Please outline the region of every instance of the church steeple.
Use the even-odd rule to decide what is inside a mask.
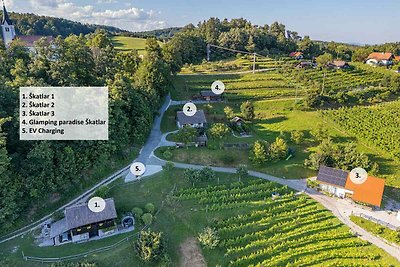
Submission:
[[[5,5],[4,0],[2,1],[3,5],[3,17],[1,23],[2,24],[4,25],[6,22],[8,25],[12,25],[12,23],[10,19],[7,11]]]
[[[8,47],[9,47],[11,43],[14,39],[16,36],[15,29],[10,19],[4,3],[4,0],[2,0],[3,8],[3,15],[0,26],[0,31],[3,42],[7,48]]]

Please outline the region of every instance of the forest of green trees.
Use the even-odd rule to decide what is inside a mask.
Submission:
[[[122,33],[126,31],[111,26],[107,26],[86,24],[65,19],[46,16],[40,16],[32,14],[9,13],[11,19],[16,29],[17,35],[37,35],[52,36],[56,37],[60,35],[61,36],[66,37],[71,34],[87,34],[92,33],[96,31],[96,29],[101,29],[105,30],[110,33]],[[2,16],[2,12],[0,12],[1,17]]]
[[[86,35],[71,35],[64,39],[58,36],[53,47],[43,42],[37,43],[37,54],[30,54],[16,42],[7,51],[2,44],[0,47],[0,121],[1,129],[0,136],[0,230],[11,228],[13,223],[21,214],[32,208],[33,204],[44,200],[53,193],[67,193],[76,190],[81,190],[80,183],[89,170],[107,164],[111,158],[117,155],[126,156],[124,151],[130,146],[143,144],[149,134],[154,116],[157,112],[163,97],[166,95],[171,73],[170,68],[164,59],[163,51],[154,39],[148,39],[147,56],[142,61],[136,51],[124,52],[117,52],[104,31],[99,31],[94,34]],[[18,102],[19,90],[20,86],[109,86],[109,141],[61,141],[57,142],[45,141],[24,142],[19,140],[18,119],[19,115]]]

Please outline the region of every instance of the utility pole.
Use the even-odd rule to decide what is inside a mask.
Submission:
[[[253,74],[255,74],[256,62],[256,53],[254,53],[253,56]]]

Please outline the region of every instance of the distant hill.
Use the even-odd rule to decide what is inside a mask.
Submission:
[[[16,29],[17,35],[40,35],[53,36],[55,37],[59,35],[65,37],[71,34],[77,34],[75,35],[92,33],[97,29],[103,29],[113,34],[120,33],[127,33],[127,31],[114,27],[108,26],[89,24],[85,24],[65,19],[46,16],[41,16],[29,13],[30,14],[12,13],[8,13]],[[0,12],[0,16],[2,16],[2,12]]]

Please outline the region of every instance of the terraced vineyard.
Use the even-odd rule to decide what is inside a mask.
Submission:
[[[298,70],[291,72],[290,76],[296,77],[298,81],[304,84],[311,83],[318,85],[321,88],[323,84],[326,90],[354,89],[362,87],[379,85],[383,78],[383,74],[366,70],[365,69],[355,68],[356,69],[342,70],[324,70],[316,69]]]
[[[205,250],[207,257],[220,260],[214,264],[225,266],[376,266],[390,266],[388,260],[382,251],[372,246],[367,242],[357,238],[337,219],[320,205],[311,199],[303,195],[297,195],[285,186],[281,186],[274,183],[260,180],[253,180],[245,183],[237,182],[230,185],[223,185],[183,189],[177,192],[177,196],[180,201],[198,207],[199,211],[207,212],[205,216],[211,217],[217,214],[219,219],[210,226],[215,228],[220,238],[219,246],[215,251]],[[270,195],[274,192],[278,192],[282,197],[273,200]]]
[[[226,86],[226,94],[228,98],[233,100],[262,99],[285,97],[296,96],[296,94],[300,96],[305,94],[306,90],[293,83],[275,70],[266,72],[253,74],[235,74],[198,76],[194,75],[186,76],[179,76],[175,82],[181,83],[179,87],[186,89],[179,91],[181,99],[187,99],[203,90],[209,90],[213,81],[220,80],[224,82]]]
[[[332,120],[347,131],[368,142],[388,153],[398,160],[400,160],[400,101],[388,103],[365,107],[366,106],[359,106],[351,108],[344,108],[323,112],[324,116]]]

